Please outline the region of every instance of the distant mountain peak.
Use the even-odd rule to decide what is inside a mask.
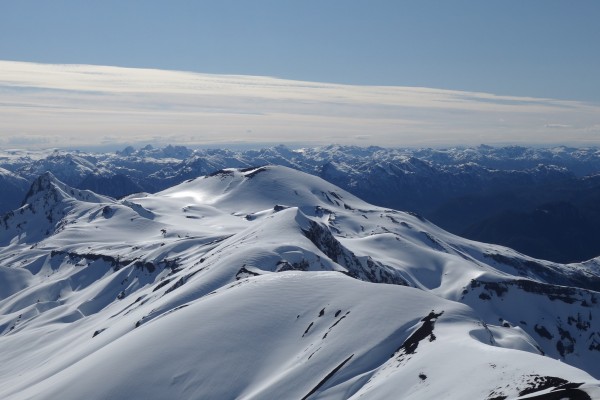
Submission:
[[[81,190],[73,188],[57,179],[51,172],[46,171],[33,181],[29,190],[23,201],[22,205],[29,204],[33,206],[41,201],[46,205],[56,204],[56,203],[67,200],[75,200],[94,203],[106,202],[113,200],[105,196],[102,196],[87,190]]]
[[[35,179],[32,183],[21,207],[4,215],[0,223],[0,245],[7,244],[15,238],[18,238],[17,242],[31,243],[37,241],[54,233],[71,210],[79,204],[86,203],[110,203],[115,202],[112,198],[96,194],[90,191],[75,189],[58,180],[52,173],[47,171]]]
[[[46,171],[33,181],[28,192],[23,200],[22,205],[30,204],[35,203],[42,193],[48,194],[53,193],[53,196],[46,196],[49,198],[55,198],[55,200],[59,200],[58,199],[57,195],[61,192],[57,191],[58,187],[61,183],[50,171]],[[61,186],[67,186],[62,184]]]

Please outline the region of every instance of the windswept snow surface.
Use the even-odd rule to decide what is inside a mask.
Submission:
[[[284,167],[227,169],[188,181],[153,195],[139,193],[120,200],[70,188],[49,173],[41,176],[33,184],[23,206],[0,219],[0,399],[200,399],[427,399],[600,398],[600,274],[597,262],[564,265],[531,259],[507,248],[468,241],[445,232],[417,215],[376,207],[316,177]]]

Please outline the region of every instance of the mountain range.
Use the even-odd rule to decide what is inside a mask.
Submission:
[[[62,177],[89,176],[88,169],[105,178],[102,162],[91,162],[88,155],[64,154],[41,157],[20,169],[33,172],[45,162],[71,166],[60,177],[45,171],[33,180],[20,207],[5,214],[0,221],[0,395],[3,399],[163,399],[167,398],[314,399],[591,399],[600,397],[600,257],[580,263],[563,264],[532,258],[509,248],[465,239],[443,230],[420,215],[371,204],[321,178],[289,167],[271,165],[217,169],[201,176],[190,176],[196,168],[215,168],[215,159],[225,159],[228,152],[220,151],[212,158],[191,156],[173,166],[167,157],[148,160],[129,154],[119,173],[142,187],[142,167],[153,184],[185,176],[186,180],[153,193],[139,192],[118,199],[64,183]],[[263,153],[282,154],[291,150],[277,148]],[[563,172],[559,167],[545,167],[538,170]]]
[[[599,192],[600,150],[593,148],[539,148],[516,146],[437,149],[393,149],[376,147],[330,146],[292,150],[282,145],[259,150],[191,149],[181,146],[153,147],[149,145],[138,149],[131,147],[112,153],[95,153],[76,151],[50,151],[32,152],[13,150],[0,152],[0,181],[4,196],[0,200],[0,213],[7,212],[19,206],[31,182],[47,170],[68,185],[118,198],[138,192],[155,193],[187,180],[229,167],[244,168],[263,165],[282,165],[318,176],[373,204],[380,206],[419,213],[445,229],[470,239],[492,242],[512,247],[533,257],[559,262],[579,262],[600,255],[600,242],[594,240],[593,227],[600,223]]]

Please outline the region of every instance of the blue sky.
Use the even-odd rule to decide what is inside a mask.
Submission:
[[[412,0],[214,0],[0,0],[0,147],[52,147],[157,144],[214,145],[270,143],[341,144],[430,147],[479,144],[600,145],[600,0]]]
[[[563,1],[549,0],[458,1],[310,0],[249,1],[153,0],[38,0],[0,1],[0,59],[49,63],[73,63],[182,70],[210,73],[259,75],[301,80],[352,84],[413,86],[493,93],[500,95],[540,97],[600,102],[600,1],[592,0]]]

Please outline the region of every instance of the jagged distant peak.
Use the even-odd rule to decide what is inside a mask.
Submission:
[[[66,200],[75,200],[94,203],[107,202],[113,201],[111,198],[97,194],[88,190],[81,190],[73,188],[56,178],[52,172],[46,171],[33,181],[27,194],[22,204],[34,204],[40,201],[47,203],[55,203]]]
[[[67,222],[65,218],[76,208],[86,209],[86,204],[96,208],[101,203],[114,204],[114,199],[86,190],[81,190],[70,187],[55,177],[51,172],[47,171],[36,178],[32,183],[27,194],[24,199],[20,208],[6,213],[0,221],[0,247],[9,244],[24,244],[35,243],[52,235],[63,228]]]
[[[123,157],[140,157],[163,158],[170,158],[182,160],[194,155],[194,150],[191,149],[185,146],[168,144],[164,147],[155,147],[151,145],[147,145],[141,148],[137,149],[130,145],[121,150],[116,150],[115,155]]]
[[[27,204],[32,202],[35,196],[41,192],[45,192],[53,190],[58,188],[63,185],[54,175],[51,171],[47,171],[37,177],[32,183],[28,192],[22,204]]]

